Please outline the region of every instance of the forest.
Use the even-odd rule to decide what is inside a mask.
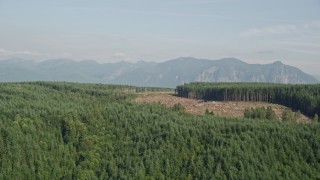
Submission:
[[[151,88],[143,88],[121,85],[86,84],[57,82],[27,82],[23,83],[0,83],[0,179],[212,179],[320,179],[320,129],[318,123],[302,124],[290,122],[281,122],[270,119],[262,120],[219,117],[210,114],[202,115],[194,115],[186,113],[178,105],[172,108],[167,108],[159,104],[138,104],[133,101],[138,92],[159,91],[166,91],[171,89]],[[191,85],[177,87],[179,95],[196,98],[229,100],[252,99],[276,102],[280,101],[278,93],[289,93],[283,98],[283,102],[290,97],[300,97],[307,96],[312,99],[316,98],[318,86],[285,86],[281,87],[262,84],[251,86],[248,94],[239,95],[239,92],[244,92],[246,86],[241,84],[227,85],[223,84],[218,88],[203,84],[202,91]],[[316,105],[309,109],[310,113],[316,111],[318,99],[314,99]],[[259,94],[258,87],[267,91]],[[220,94],[216,95],[211,93],[219,90]],[[301,99],[300,104],[304,104],[305,99]],[[232,86],[237,94],[232,92]],[[297,94],[301,91],[302,95]]]
[[[295,85],[285,84],[261,83],[214,83],[196,82],[186,84],[177,86],[176,91],[177,95],[181,97],[186,97],[190,98],[201,99],[211,101],[239,101],[262,102],[267,102],[279,104],[289,107],[295,110],[299,110],[303,113],[311,117],[320,115],[320,84]]]

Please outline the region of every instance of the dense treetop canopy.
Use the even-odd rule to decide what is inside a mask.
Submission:
[[[160,179],[208,179],[212,178],[225,179],[281,179],[315,179],[320,177],[320,129],[318,124],[299,124],[287,122],[283,123],[271,120],[252,120],[246,119],[224,118],[208,115],[197,116],[184,113],[178,105],[173,108],[167,108],[158,104],[134,104],[132,99],[137,91],[157,91],[162,89],[152,88],[139,88],[127,86],[45,82],[33,82],[31,83],[0,83],[0,179],[126,179],[130,178],[141,179],[149,178]]]

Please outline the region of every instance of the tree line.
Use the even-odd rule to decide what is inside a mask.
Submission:
[[[236,101],[259,102],[267,102],[279,104],[298,110],[307,115],[312,117],[320,114],[320,84],[295,85],[287,84],[259,83],[214,83],[195,82],[186,84],[177,86],[176,91],[177,95],[181,97],[186,97],[190,98],[201,99],[211,101]]]

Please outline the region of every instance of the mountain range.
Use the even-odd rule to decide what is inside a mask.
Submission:
[[[40,62],[30,60],[18,59],[8,59],[0,61],[0,81],[5,82],[28,81],[65,81],[74,82],[97,83],[120,84],[125,84],[139,86],[170,87],[174,87],[181,84],[195,81],[214,82],[265,82],[280,83],[301,84],[318,83],[319,81],[295,67],[286,65],[279,61],[269,64],[249,64],[235,58],[226,58],[217,60],[199,59],[188,57],[179,58],[160,63],[140,61],[136,63],[125,62],[109,63],[100,64],[92,60],[78,61],[67,59],[62,59],[48,60]]]

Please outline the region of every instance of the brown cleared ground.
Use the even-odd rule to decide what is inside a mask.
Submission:
[[[231,102],[209,101],[205,102],[200,100],[191,99],[178,97],[168,93],[143,93],[138,95],[134,102],[141,103],[159,103],[164,105],[168,107],[172,107],[176,104],[180,104],[185,107],[186,112],[199,115],[204,114],[206,110],[213,111],[215,115],[219,116],[236,117],[243,117],[244,109],[254,107],[266,107],[271,106],[274,111],[279,119],[281,119],[282,112],[288,108],[280,105],[261,102]],[[310,118],[309,118],[301,114],[301,118],[297,121],[306,123],[311,122]]]

